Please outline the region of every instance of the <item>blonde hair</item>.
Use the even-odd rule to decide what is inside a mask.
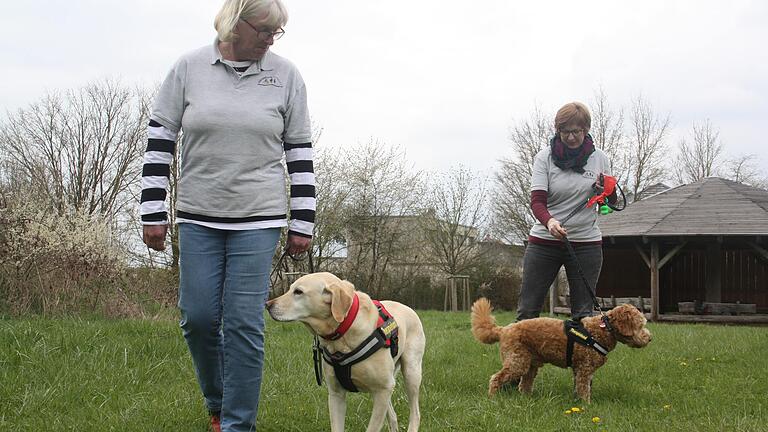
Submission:
[[[288,17],[287,10],[281,0],[226,0],[221,8],[214,21],[214,26],[218,34],[218,39],[223,42],[231,42],[236,40],[237,36],[234,30],[240,19],[245,19],[257,17],[266,27],[276,29],[283,27],[287,23]]]
[[[566,104],[558,110],[554,120],[555,128],[559,133],[566,125],[574,123],[585,129],[585,133],[589,131],[591,127],[591,116],[587,107],[583,103],[577,102],[573,102]]]

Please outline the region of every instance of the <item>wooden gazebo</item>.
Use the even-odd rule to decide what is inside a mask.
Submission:
[[[768,191],[716,177],[709,177],[695,183],[675,187],[631,204],[623,211],[600,217],[599,223],[603,234],[604,261],[596,292],[599,297],[617,297],[628,298],[651,297],[650,319],[666,321],[768,322]]]

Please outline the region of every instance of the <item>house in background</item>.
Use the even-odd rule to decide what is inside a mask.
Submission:
[[[623,211],[600,217],[600,225],[603,235],[604,261],[597,289],[597,297],[651,298],[650,316],[652,320],[675,321],[768,322],[768,191],[717,177],[710,177],[694,183],[672,188],[632,203]],[[754,312],[747,315],[702,315],[708,305],[735,305],[733,309]],[[691,303],[699,314],[687,315],[679,313]]]
[[[637,197],[634,201],[639,201],[670,189],[671,188],[662,182],[651,185],[639,192]]]

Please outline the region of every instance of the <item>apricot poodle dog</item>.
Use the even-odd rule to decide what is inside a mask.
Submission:
[[[566,368],[567,339],[564,326],[564,321],[552,318],[536,318],[513,323],[504,327],[498,326],[493,316],[490,302],[484,298],[480,298],[473,304],[471,318],[473,335],[479,341],[486,344],[500,343],[500,351],[503,364],[502,369],[490,378],[488,395],[493,396],[506,383],[511,383],[519,380],[519,391],[527,395],[531,392],[538,369],[546,362],[562,368]],[[613,331],[601,326],[601,316],[583,318],[582,323],[595,340],[608,351],[614,350],[618,341],[634,348],[643,348],[651,341],[651,334],[645,326],[647,318],[633,305],[625,304],[611,310],[606,313]],[[607,362],[607,357],[589,347],[576,343],[573,349],[572,362],[575,390],[578,397],[589,404],[591,396],[591,381],[596,370]]]

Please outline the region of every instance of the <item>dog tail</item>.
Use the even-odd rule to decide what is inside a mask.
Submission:
[[[500,334],[502,327],[496,326],[496,321],[491,313],[493,309],[489,301],[485,298],[480,298],[472,305],[471,312],[471,324],[473,336],[480,342],[487,344],[492,344],[500,341]]]

